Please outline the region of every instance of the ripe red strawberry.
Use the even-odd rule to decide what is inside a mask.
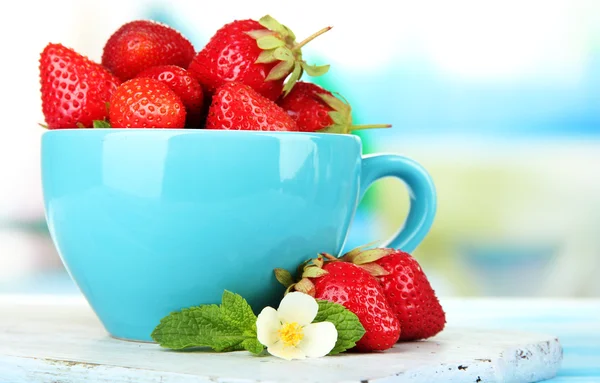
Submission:
[[[272,101],[262,96],[249,86],[239,83],[228,83],[218,88],[212,99],[212,103],[209,108],[206,123],[206,129],[245,130],[280,131],[297,131],[296,126],[293,120],[278,106]]]
[[[182,68],[175,65],[166,65],[149,68],[138,74],[136,77],[145,77],[152,78],[161,82],[168,86],[178,95],[185,107],[187,115],[186,120],[186,127],[193,128],[199,128],[201,115],[203,110],[204,97],[201,86],[198,82],[189,72]]]
[[[120,85],[117,89],[110,102],[110,122],[113,128],[183,128],[185,124],[186,112],[182,102],[175,92],[166,85],[156,80],[149,78],[134,78]]]
[[[389,303],[399,320],[402,327],[401,341],[424,339],[431,337],[442,331],[446,324],[445,314],[426,276],[418,262],[409,254],[399,250],[383,248],[365,250],[358,248],[343,256],[342,260],[359,265],[376,277],[381,285]]]
[[[274,101],[278,98],[283,90],[288,92],[305,71],[311,76],[317,76],[326,73],[329,66],[312,66],[303,61],[301,47],[330,28],[325,28],[299,43],[295,41],[296,37],[291,30],[268,15],[263,17],[258,21],[248,19],[234,21],[220,28],[201,51],[197,53],[189,67],[190,71],[196,76],[209,95],[226,82],[241,82],[253,88],[264,96]],[[292,73],[288,81],[284,87],[284,80]]]
[[[304,267],[303,278],[297,283],[293,285],[292,289],[306,293],[318,299],[331,301],[342,305],[355,314],[365,329],[365,334],[356,344],[354,350],[364,352],[388,350],[398,341],[401,331],[401,326],[388,303],[380,285],[377,280],[366,271],[355,265],[337,260],[323,262],[321,256]],[[281,272],[281,269],[276,269],[276,275]]]
[[[106,105],[119,84],[119,80],[99,64],[93,62],[86,57],[60,44],[51,44],[46,45],[41,54],[39,67],[40,75],[42,108],[46,123],[49,129],[58,129],[84,127],[91,128],[94,120],[104,120],[108,114]]]
[[[358,129],[385,128],[392,126],[387,124],[371,125],[353,125],[351,107],[347,102],[343,101],[336,97],[330,92],[312,83],[302,82],[298,81],[289,94],[280,98],[277,103],[295,120],[299,130],[306,132],[322,132],[346,134]]]
[[[166,25],[148,20],[136,20],[123,25],[109,37],[103,49],[102,64],[123,81],[129,80],[145,69],[160,65],[176,65],[186,69],[195,55],[194,46],[182,35],[174,29]]]

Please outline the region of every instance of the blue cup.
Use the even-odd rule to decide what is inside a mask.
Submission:
[[[284,290],[274,278],[273,269],[277,267],[295,270],[299,263],[321,252],[340,254],[360,199],[371,184],[382,177],[396,177],[405,182],[410,192],[411,208],[404,226],[386,245],[410,252],[423,240],[433,221],[436,208],[435,190],[431,179],[425,170],[412,160],[396,155],[361,156],[361,140],[355,135],[286,132],[221,131],[170,129],[83,129],[47,131],[42,137],[42,180],[47,222],[52,238],[66,268],[109,333],[114,337],[131,340],[151,341],[150,334],[161,318],[182,308],[202,304],[219,303],[224,289],[242,294],[257,312],[267,305],[277,305]]]

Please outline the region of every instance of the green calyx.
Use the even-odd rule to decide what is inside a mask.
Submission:
[[[329,65],[318,66],[307,64],[302,58],[301,48],[315,38],[331,29],[331,27],[326,27],[315,33],[299,43],[296,43],[296,37],[292,31],[286,26],[280,23],[269,15],[265,15],[258,21],[266,30],[256,30],[247,32],[247,34],[256,40],[258,46],[262,51],[255,63],[271,63],[279,61],[271,70],[266,77],[265,81],[279,80],[288,77],[283,89],[285,96],[289,93],[295,84],[302,76],[304,72],[313,77],[325,74],[329,69]]]
[[[275,277],[286,288],[285,293],[286,294],[292,291],[299,291],[314,297],[315,293],[315,285],[309,278],[318,278],[328,274],[328,272],[322,268],[326,262],[335,262],[340,260],[329,254],[321,253],[316,258],[307,260],[299,266],[298,271],[299,278],[295,279],[289,271],[278,268],[274,270]]]
[[[382,276],[387,275],[390,273],[375,262],[395,252],[395,249],[383,248],[379,248],[367,249],[370,247],[377,244],[379,242],[375,242],[362,246],[356,248],[343,255],[340,259],[342,261],[352,263],[374,276]]]
[[[352,116],[352,108],[344,97],[338,94],[339,98],[327,93],[322,93],[318,95],[323,101],[326,104],[333,110],[328,113],[333,122],[330,126],[324,128],[318,131],[324,133],[348,134],[356,130],[384,128],[391,128],[390,124],[357,125],[353,125]]]

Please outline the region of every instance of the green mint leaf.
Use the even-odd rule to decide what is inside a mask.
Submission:
[[[360,322],[357,316],[342,305],[328,301],[322,300],[317,300],[319,307],[314,323],[327,321],[333,323],[337,330],[338,334],[337,342],[329,354],[330,355],[338,354],[354,347],[357,341],[361,339],[365,333],[365,329]]]
[[[252,310],[252,309],[245,299],[239,295],[225,290],[222,297],[221,311],[228,322],[242,331],[242,335],[246,331],[251,331],[255,336],[256,332],[256,323],[257,317]]]
[[[183,309],[178,312],[174,312],[161,320],[152,333],[152,338],[162,347],[174,349],[182,349],[192,347],[208,347],[218,352],[238,351],[245,349],[256,354],[259,347],[254,341],[258,342],[256,335],[256,317],[248,303],[239,295],[226,291],[223,295],[221,305],[205,305]]]
[[[106,128],[111,128],[111,127],[110,123],[104,120],[94,120],[93,123],[93,128],[97,129]]]
[[[256,355],[257,355],[261,354],[264,350],[264,346],[255,338],[247,338],[242,342],[241,346],[246,350]]]

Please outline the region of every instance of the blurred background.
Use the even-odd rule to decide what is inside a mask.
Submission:
[[[352,104],[356,123],[392,123],[393,129],[357,133],[363,138],[364,153],[387,152],[407,155],[423,164],[433,177],[439,194],[439,209],[432,231],[415,253],[440,296],[600,296],[600,176],[600,3],[593,0],[535,1],[399,1],[392,8],[387,0],[372,0],[356,5],[344,2],[306,0],[300,3],[277,1],[204,2],[168,0],[141,1],[45,1],[4,2],[0,7],[2,49],[0,104],[4,115],[0,143],[0,292],[77,294],[77,290],[63,268],[46,229],[40,184],[39,147],[42,117],[37,66],[39,54],[48,42],[60,42],[99,62],[105,40],[123,23],[140,18],[155,19],[179,29],[199,50],[219,27],[237,18],[259,18],[267,12],[291,28],[300,39],[329,24],[335,27],[303,50],[308,62],[333,65],[330,73],[313,81],[343,94]],[[408,194],[400,182],[386,179],[372,187],[360,206],[346,248],[389,237],[402,224],[408,208]]]

